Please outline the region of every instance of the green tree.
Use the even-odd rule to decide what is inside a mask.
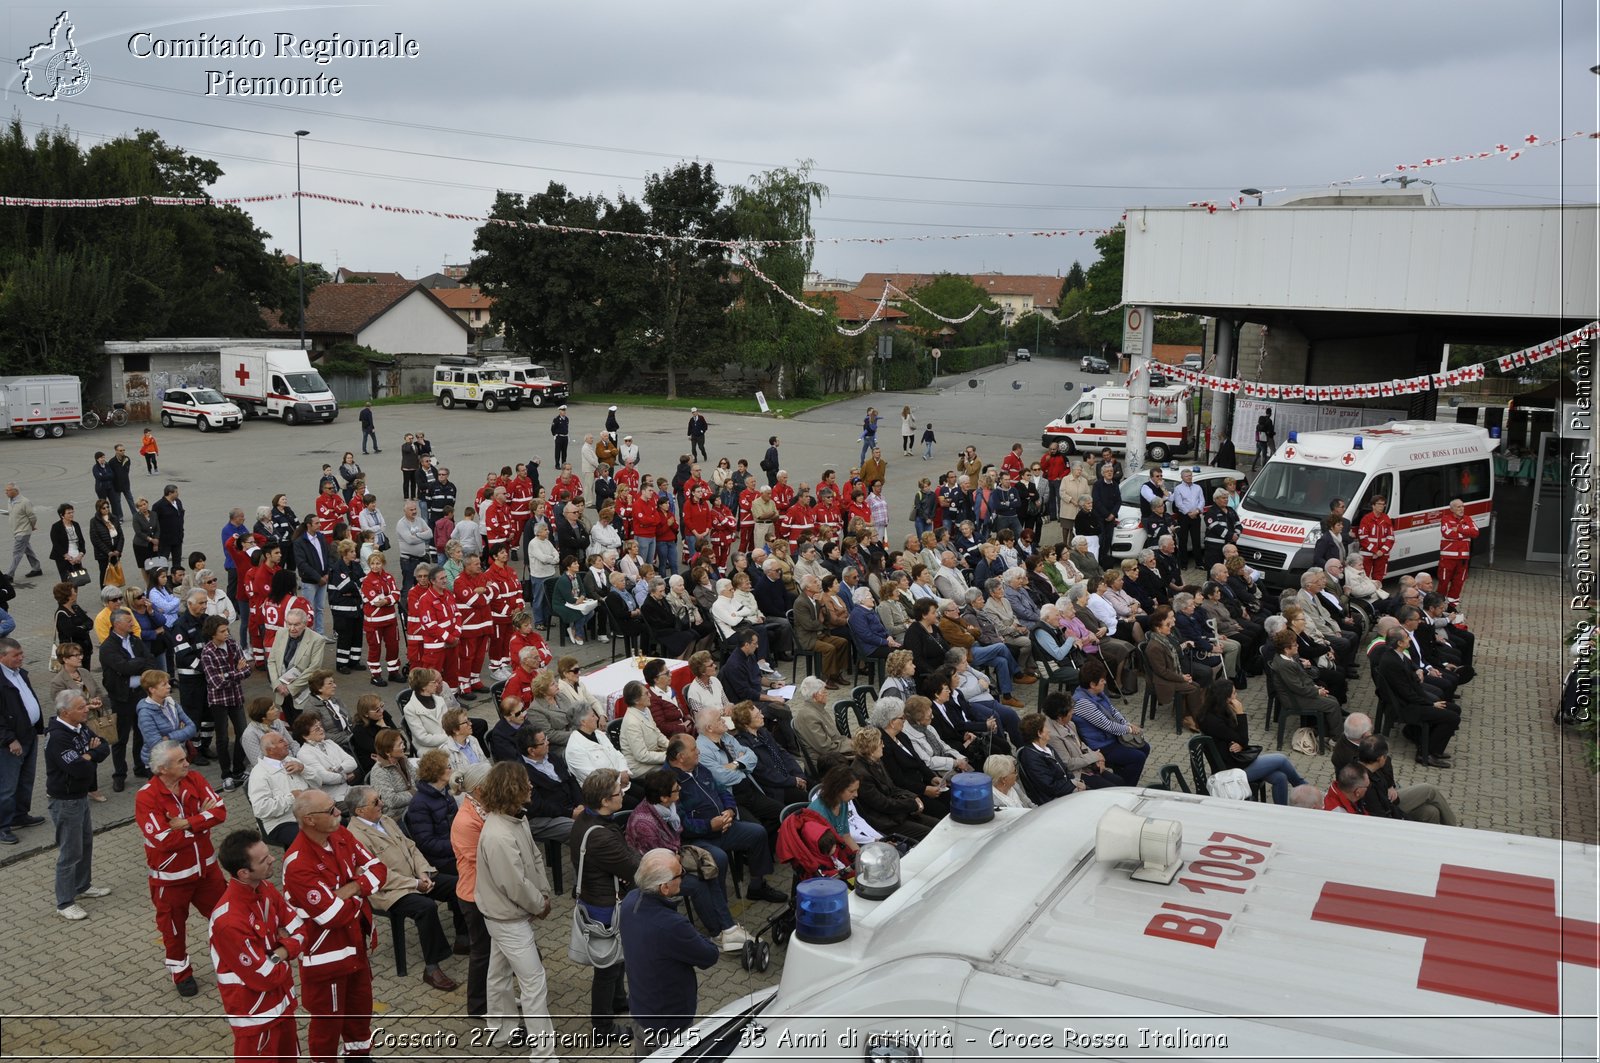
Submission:
[[[1186,344],[1199,345],[1204,343],[1205,327],[1200,317],[1196,315],[1188,314],[1179,317],[1165,318],[1158,316],[1154,324],[1154,342],[1165,344]]]
[[[929,284],[910,293],[927,309],[945,318],[959,318],[965,316],[977,305],[987,311],[997,310],[999,305],[967,276],[946,273],[939,275]],[[1005,332],[1002,314],[980,311],[965,322],[952,326],[957,333],[948,346],[957,347],[973,346],[1001,339]],[[937,332],[946,322],[907,301],[902,301],[900,308],[909,315],[909,323],[928,332]]]
[[[1074,260],[1063,281],[1058,301],[1073,292],[1084,288],[1087,284],[1087,278],[1084,270],[1080,262]]]
[[[0,333],[5,347],[0,352],[0,371],[9,374],[52,372],[78,375],[97,360],[96,349],[103,340],[115,306],[116,289],[110,257],[89,252],[77,255],[44,248],[28,253],[14,253],[6,265],[6,283],[0,290]]]
[[[1072,290],[1061,301],[1057,314],[1063,321],[1059,334],[1063,343],[1068,346],[1099,348],[1108,343],[1113,351],[1120,348],[1122,335],[1122,317],[1114,313],[1097,314],[1121,303],[1125,232],[1119,227],[1096,238],[1095,246],[1101,257],[1084,272],[1085,286]]]
[[[795,299],[802,297],[805,274],[811,269],[814,232],[811,220],[813,205],[820,205],[828,190],[810,179],[810,161],[802,161],[795,169],[781,168],[752,176],[748,184],[730,189],[733,228],[739,240],[748,242],[744,252],[764,275]],[[779,397],[795,394],[805,368],[817,358],[823,328],[833,329],[819,317],[802,309],[748,269],[738,269],[738,298],[728,317],[736,356],[747,364],[776,370]]]

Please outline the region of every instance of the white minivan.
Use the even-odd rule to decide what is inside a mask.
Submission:
[[[796,922],[814,929],[789,938],[780,985],[742,997],[656,1051],[655,1060],[762,1059],[924,1063],[976,1059],[1447,1060],[1594,1059],[1596,1050],[1596,848],[1591,845],[1146,789],[1117,788],[1082,791],[1032,810],[1002,809],[984,824],[944,820],[898,864],[898,888],[879,901],[855,892],[843,899],[847,921],[821,897],[801,898]]]
[[[1269,586],[1298,586],[1299,574],[1307,568],[1332,501],[1343,498],[1352,529],[1370,511],[1373,497],[1385,497],[1396,540],[1387,568],[1388,577],[1433,568],[1439,563],[1441,519],[1453,498],[1460,498],[1481,531],[1489,526],[1493,503],[1492,455],[1500,442],[1481,427],[1410,419],[1335,431],[1291,434],[1253,481],[1238,508],[1241,530],[1238,549],[1250,565],[1264,572]],[[1473,547],[1488,540],[1480,535]]]
[[[1121,451],[1126,449],[1129,424],[1130,393],[1126,387],[1086,387],[1081,398],[1063,417],[1050,421],[1043,432],[1042,444],[1047,449],[1057,442],[1065,442],[1070,455],[1084,450],[1096,453],[1106,446]],[[1146,450],[1148,460],[1163,462],[1176,455],[1187,453],[1191,449],[1192,441],[1188,404],[1184,401],[1185,387],[1150,387]]]

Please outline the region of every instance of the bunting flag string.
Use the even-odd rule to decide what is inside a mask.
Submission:
[[[946,317],[926,307],[910,295],[886,280],[886,291],[893,291],[921,310],[938,320],[950,324],[962,324],[970,320],[980,312],[993,316],[1003,311],[1000,307],[988,308],[978,305],[966,314],[958,318]]]
[[[1457,386],[1485,379],[1491,367],[1504,374],[1526,368],[1590,343],[1600,334],[1600,321],[1596,321],[1552,340],[1492,360],[1438,373],[1364,384],[1310,385],[1269,383],[1217,377],[1174,365],[1162,365],[1162,373],[1189,386],[1243,397],[1314,402],[1343,402],[1365,399],[1391,398]],[[1129,384],[1151,363],[1144,363],[1128,376]]]

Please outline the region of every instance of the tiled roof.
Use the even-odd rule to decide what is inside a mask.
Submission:
[[[495,301],[493,297],[483,294],[478,287],[430,288],[433,295],[452,310],[470,310],[479,309],[486,310],[492,307]]]
[[[341,283],[352,282],[350,281],[383,284],[410,284],[408,280],[397,272],[379,271],[380,272],[358,271],[340,267],[335,276],[335,281]]]
[[[978,274],[968,277],[974,284],[993,295],[1031,295],[1035,306],[1052,311],[1057,305],[1063,278],[1054,276],[1027,275]],[[912,273],[866,273],[852,294],[872,299],[874,303],[882,292],[886,280],[902,291],[910,293],[933,282],[939,275]]]
[[[414,292],[420,292],[434,303],[454,321],[466,327],[435,293],[414,282],[398,284],[321,284],[308,294],[305,331],[316,335],[356,336],[370,324]],[[275,315],[262,311],[270,333],[297,333],[299,326],[296,314]]]
[[[868,300],[856,293],[834,291],[807,293],[807,298],[817,304],[831,303],[840,322],[864,322],[871,318],[881,296],[882,287],[880,283],[878,293]],[[906,313],[887,305],[878,320],[893,320],[908,317]]]

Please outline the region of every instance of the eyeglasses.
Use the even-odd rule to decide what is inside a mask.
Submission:
[[[336,814],[338,811],[336,806],[331,806],[325,809],[316,810],[307,812],[306,815],[321,815]]]
[[[214,577],[212,578],[208,578],[202,582],[209,583],[217,583],[218,579]]]

